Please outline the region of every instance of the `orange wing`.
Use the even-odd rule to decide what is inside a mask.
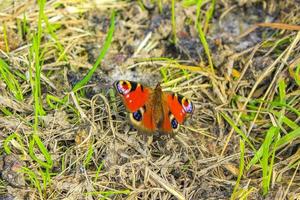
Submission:
[[[150,88],[146,88],[140,84],[136,82],[124,80],[119,80],[121,81],[115,81],[114,86],[117,91],[122,98],[124,104],[126,108],[129,112],[134,112],[138,110],[141,107],[145,105],[147,100],[149,99],[149,95],[152,89]]]
[[[153,118],[153,112],[152,107],[150,107],[146,105],[140,108],[135,112],[133,112],[129,114],[130,122],[137,128],[142,131],[151,133],[156,131],[157,127]]]
[[[179,123],[182,124],[184,121],[187,114],[191,114],[192,113],[194,109],[193,105],[191,101],[185,97],[181,95],[173,94],[175,93],[168,93],[166,94],[167,98],[167,103],[171,112]]]
[[[130,122],[139,129],[148,132],[152,132],[156,130],[156,125],[153,119],[153,110],[152,106],[150,102],[151,96],[153,93],[153,89],[144,86],[136,82],[125,80],[115,81],[114,85],[117,91],[120,95],[127,110],[130,112],[129,115]]]
[[[163,121],[160,128],[163,132],[168,133],[172,133],[173,131],[177,131],[179,127],[180,126],[178,125],[183,123],[187,115],[188,114],[193,112],[194,108],[192,102],[185,97],[172,93],[163,93],[163,100],[164,98],[163,104],[163,108],[164,116]]]

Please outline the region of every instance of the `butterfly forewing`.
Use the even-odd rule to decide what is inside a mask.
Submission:
[[[184,122],[184,121],[188,113],[192,113],[194,108],[193,109],[193,104],[185,97],[172,93],[166,93],[167,103],[168,106],[171,112],[180,125],[181,124]]]
[[[129,112],[134,112],[138,110],[140,108],[145,105],[148,99],[152,89],[150,88],[146,88],[140,84],[132,81],[120,80],[121,81],[116,81],[114,85],[116,89],[122,98],[124,104],[126,108]]]

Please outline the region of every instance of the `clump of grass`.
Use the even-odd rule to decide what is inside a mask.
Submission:
[[[7,86],[9,90],[14,96],[18,101],[22,101],[24,99],[22,91],[19,83],[17,79],[14,74],[13,74],[9,68],[8,64],[2,59],[0,57],[0,72],[1,78]]]
[[[286,112],[293,112],[299,117],[299,113],[295,107],[289,105],[294,101],[289,102],[286,92],[287,88],[287,85],[283,78],[272,82],[278,84],[277,91],[278,89],[278,95],[267,101],[261,99],[252,101],[260,102],[259,104],[255,104],[249,105],[249,108],[256,113],[256,116],[251,116],[242,118],[238,118],[236,123],[227,116],[223,114],[222,115],[224,118],[231,126],[247,143],[251,148],[254,155],[246,167],[246,171],[250,170],[250,168],[258,163],[262,171],[262,194],[266,195],[270,192],[271,181],[274,175],[274,166],[277,162],[276,157],[277,153],[282,147],[286,145],[291,144],[300,136],[299,126],[286,116]],[[259,118],[258,114],[262,111],[266,113],[272,113],[271,117],[272,121],[267,124],[268,129],[263,132],[264,137],[261,141],[261,145],[257,151],[255,147],[250,141],[256,139],[249,137],[249,131],[246,133],[242,131],[237,125],[240,125],[242,127],[249,123],[243,120],[251,119],[252,123]],[[282,54],[286,53],[285,59],[290,56],[291,50],[299,40],[299,34],[298,34],[288,49]],[[292,130],[288,132],[284,127],[287,126]],[[235,192],[236,192],[238,186],[235,186]],[[266,105],[262,108],[262,104]],[[241,152],[245,151],[241,148]],[[263,99],[267,97],[264,95]],[[238,182],[240,181],[238,177]],[[252,127],[250,124],[250,128]]]

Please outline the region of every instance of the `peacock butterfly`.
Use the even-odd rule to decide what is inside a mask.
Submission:
[[[194,109],[192,102],[185,97],[174,93],[167,92],[163,92],[159,83],[154,90],[150,87],[146,87],[139,83],[131,81],[125,80],[120,80],[113,83],[116,90],[121,97],[124,105],[129,113],[129,118],[131,123],[137,128],[145,132],[153,132],[158,131],[164,133],[173,133],[179,129],[179,124],[183,123],[187,115],[192,113]]]

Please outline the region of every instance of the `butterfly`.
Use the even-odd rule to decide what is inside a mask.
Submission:
[[[185,97],[174,93],[168,92],[163,92],[159,83],[154,89],[153,89],[136,82],[127,80],[120,80],[114,82],[114,86],[119,95],[120,95],[124,105],[129,113],[129,119],[133,126],[140,130],[144,132],[152,133],[157,131],[163,133],[170,134],[176,132],[179,128],[179,124],[182,124],[188,115],[192,113],[194,109],[194,107],[191,101]]]

